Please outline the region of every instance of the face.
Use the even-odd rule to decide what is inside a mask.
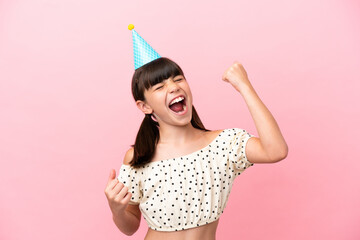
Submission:
[[[164,123],[174,125],[184,125],[188,124],[191,120],[192,114],[192,95],[188,84],[184,76],[178,75],[173,78],[171,77],[167,79],[162,82],[157,84],[146,90],[144,94],[145,98],[145,101],[137,101],[137,106],[146,114],[153,114],[161,126]]]

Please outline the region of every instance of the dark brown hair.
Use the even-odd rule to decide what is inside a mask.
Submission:
[[[144,93],[145,91],[158,83],[160,83],[166,79],[179,75],[183,75],[185,77],[181,68],[174,62],[168,58],[161,57],[146,64],[135,70],[132,80],[132,93],[136,102],[138,100],[145,101]],[[159,126],[158,122],[154,121],[151,114],[146,114],[142,122],[136,137],[135,144],[131,145],[134,147],[134,153],[133,158],[130,162],[130,165],[135,168],[141,167],[150,162],[155,152],[156,145],[159,140],[159,132],[158,128]],[[192,108],[192,116],[191,123],[194,128],[209,131],[204,127],[193,105]]]

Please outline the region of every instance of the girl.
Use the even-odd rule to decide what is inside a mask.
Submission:
[[[274,163],[286,158],[288,151],[288,147],[274,118],[257,95],[249,81],[246,72],[241,64],[236,62],[224,72],[222,79],[232,85],[243,97],[254,120],[260,137],[256,137],[241,129],[207,130],[203,125],[192,104],[193,98],[186,78],[180,67],[170,59],[161,57],[136,69],[132,81],[132,92],[137,106],[145,115],[134,144],[126,153],[117,179],[115,169],[111,170],[105,192],[113,216],[113,220],[120,231],[129,236],[135,233],[139,227],[142,214],[149,227],[145,240],[172,239],[205,239],[210,240],[215,239],[219,218],[225,208],[234,178],[255,163]]]

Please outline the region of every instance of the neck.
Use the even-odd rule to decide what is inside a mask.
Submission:
[[[192,140],[199,135],[198,134],[202,130],[194,128],[190,123],[184,126],[177,126],[169,125],[160,127],[159,130],[160,138],[158,143],[161,144],[171,144],[173,145],[182,144],[191,140]]]

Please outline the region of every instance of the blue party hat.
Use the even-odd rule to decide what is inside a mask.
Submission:
[[[135,70],[140,67],[152,61],[161,57],[141,36],[134,30],[134,25],[130,24],[127,28],[132,31],[133,41],[134,60]]]

